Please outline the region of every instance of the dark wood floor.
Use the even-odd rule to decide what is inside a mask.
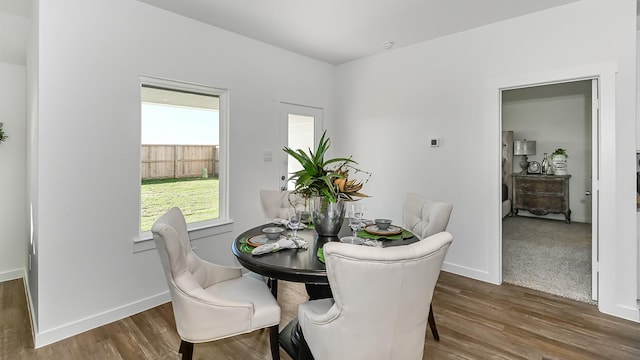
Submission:
[[[433,303],[441,341],[436,343],[429,332],[425,341],[425,359],[640,359],[640,324],[599,313],[596,307],[511,285],[496,286],[443,272],[438,283]],[[33,346],[22,279],[0,283],[0,359],[179,359],[177,352],[179,341],[175,328],[171,305],[166,304],[113,323],[35,350]],[[270,359],[267,330],[195,346],[194,359]],[[283,325],[296,315],[298,304],[307,300],[302,284],[280,282],[279,295]],[[281,349],[282,359],[290,359]]]

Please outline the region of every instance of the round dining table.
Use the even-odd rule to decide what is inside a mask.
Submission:
[[[277,299],[277,280],[281,280],[304,283],[310,300],[332,297],[325,265],[318,257],[318,249],[330,241],[339,241],[342,237],[353,234],[345,221],[337,237],[318,236],[312,227],[297,231],[297,236],[307,241],[308,249],[282,249],[278,251],[261,255],[255,255],[241,250],[244,242],[253,237],[261,235],[264,228],[278,226],[270,223],[254,227],[238,235],[232,245],[232,251],[241,265],[251,271],[269,278],[269,285],[273,294]],[[280,344],[293,359],[297,357],[301,334],[297,319],[295,318],[280,332],[279,339]],[[405,245],[418,241],[416,236],[399,240],[381,240],[381,247]]]

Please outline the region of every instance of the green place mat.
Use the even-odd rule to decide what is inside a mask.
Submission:
[[[325,263],[325,261],[323,249],[322,247],[318,248],[318,249],[316,254],[320,262]]]
[[[403,229],[402,233],[400,234],[389,236],[384,236],[376,235],[368,233],[363,230],[358,231],[357,235],[361,238],[376,240],[401,240],[410,238],[415,235],[409,230]],[[324,252],[322,247],[318,248],[316,255],[321,263],[325,263]]]
[[[409,230],[403,229],[401,234],[393,235],[379,235],[371,234],[363,230],[358,231],[357,235],[361,238],[376,240],[401,240],[410,238],[414,236]]]
[[[238,248],[241,252],[246,253],[251,253],[254,248],[251,246],[247,244],[247,241],[248,237],[242,237],[244,238],[240,239],[239,244],[240,244]]]

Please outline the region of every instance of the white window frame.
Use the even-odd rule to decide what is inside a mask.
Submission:
[[[177,81],[145,76],[140,76],[140,87],[146,85],[164,88],[170,90],[193,92],[219,97],[219,186],[219,218],[186,224],[192,240],[207,237],[232,231],[232,221],[229,215],[229,115],[228,107],[229,103],[229,93],[228,89],[217,88],[210,86]],[[151,231],[140,232],[140,218],[138,218],[138,225],[139,237],[134,240],[133,248],[134,252],[142,251],[155,248]],[[141,210],[141,190],[139,194],[138,210]],[[140,167],[138,173],[141,174]],[[137,156],[140,157],[140,151]]]

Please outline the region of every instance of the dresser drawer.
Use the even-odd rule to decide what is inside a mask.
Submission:
[[[554,196],[539,194],[532,194],[522,193],[517,196],[515,206],[519,208],[526,209],[530,209],[547,210],[552,211],[554,210],[559,211],[563,211],[566,206],[564,197]]]
[[[564,194],[564,183],[562,180],[550,179],[552,180],[542,179],[528,179],[524,179],[518,180],[519,186],[516,187],[516,191],[527,192],[553,193],[560,194]]]

